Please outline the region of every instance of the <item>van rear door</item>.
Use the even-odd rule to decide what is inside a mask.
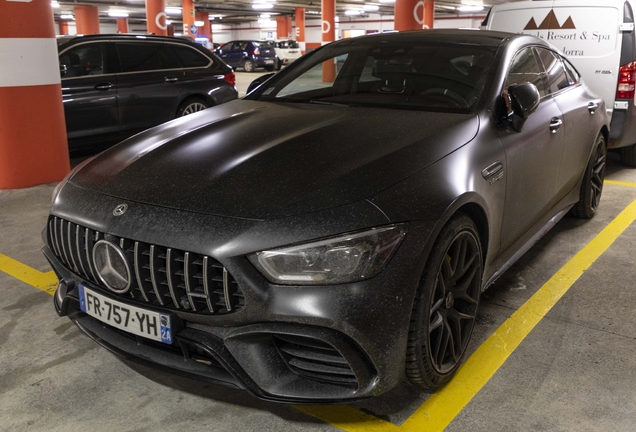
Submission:
[[[562,54],[568,58],[581,74],[586,84],[596,93],[605,100],[607,109],[611,111],[614,106],[622,42],[621,29],[624,0],[557,0],[559,1],[517,2],[494,7],[491,12],[486,28],[493,30],[529,34],[540,38],[551,44]]]

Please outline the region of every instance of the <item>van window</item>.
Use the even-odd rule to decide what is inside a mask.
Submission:
[[[538,53],[547,74],[549,89],[549,93],[555,93],[569,86],[570,84],[563,67],[563,64],[559,56],[546,49],[541,48],[537,48]]]
[[[541,98],[547,94],[544,76],[534,53],[533,49],[528,47],[518,51],[513,60],[504,86],[504,90],[507,90],[511,85],[520,83],[529,82],[535,85],[539,91]]]

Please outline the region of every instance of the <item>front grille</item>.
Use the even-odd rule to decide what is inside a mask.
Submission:
[[[358,382],[354,373],[346,359],[332,346],[316,339],[300,336],[277,334],[272,336],[283,358],[291,370],[298,375],[318,381],[356,387]]]
[[[93,247],[98,240],[106,240],[118,246],[123,251],[132,274],[131,290],[118,296],[133,299],[140,302],[175,310],[181,310],[206,314],[224,314],[238,312],[244,307],[245,302],[244,297],[236,281],[219,262],[208,256],[167,247],[131,240],[90,229],[57,217],[50,217],[48,224],[48,240],[53,253],[69,270],[104,288],[108,289],[97,276],[92,255]]]

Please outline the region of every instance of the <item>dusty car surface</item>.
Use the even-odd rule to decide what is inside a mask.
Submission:
[[[54,298],[57,312],[68,317],[87,335],[117,355],[182,375],[245,389],[260,398],[283,402],[335,402],[380,395],[404,380],[430,390],[446,383],[458,368],[473,332],[481,292],[568,212],[590,219],[598,207],[602,191],[609,120],[603,102],[587,88],[571,65],[541,40],[528,36],[484,31],[430,30],[367,36],[339,41],[311,52],[266,81],[244,98],[147,130],[79,166],[56,190],[45,236],[45,254],[61,281]]]

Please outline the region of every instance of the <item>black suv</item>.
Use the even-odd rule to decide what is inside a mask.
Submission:
[[[239,41],[231,41],[221,46],[215,50],[215,53],[231,66],[235,68],[241,67],[247,72],[254,72],[257,67],[263,67],[266,71],[271,71],[278,66],[279,59],[276,55],[276,50],[269,42],[263,41],[237,40]]]
[[[235,77],[232,68],[212,53],[199,45],[179,38],[144,35],[101,35],[62,37],[57,39],[67,131],[70,150],[76,150],[100,143],[112,143],[169,120],[236,99]]]

